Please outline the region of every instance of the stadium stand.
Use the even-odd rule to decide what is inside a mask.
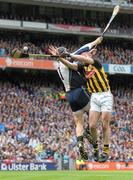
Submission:
[[[76,41],[74,38],[68,37],[61,37],[51,38],[50,36],[46,37],[39,38],[38,40],[34,39],[35,38],[31,35],[30,34],[31,39],[26,41],[26,38],[23,37],[28,35],[23,33],[17,33],[19,34],[15,37],[12,33],[7,36],[7,35],[2,33],[2,38],[0,38],[0,55],[1,57],[6,56],[10,56],[11,52],[14,48],[18,48],[22,49],[25,45],[27,45],[29,49],[28,53],[35,53],[40,54],[45,53],[43,54],[48,54],[48,47],[50,44],[54,45],[58,47],[61,46],[65,46],[70,52],[74,52],[75,50],[79,48],[79,44],[77,39]],[[97,59],[102,63],[119,64],[132,64],[133,62],[133,51],[132,44],[131,44],[124,42],[122,46],[120,42],[111,42],[105,41],[105,42],[103,45],[103,46],[98,47]],[[87,39],[86,42],[82,43],[83,44],[87,43]],[[127,47],[128,45],[128,49]]]
[[[74,9],[69,9],[62,7],[56,7],[40,6],[36,6],[21,4],[21,5],[16,3],[14,4],[6,4],[3,2],[1,3],[0,12],[0,19],[4,19],[17,20],[23,21],[42,22],[56,24],[81,25],[80,26],[100,27],[105,27],[110,16],[112,11],[108,12],[103,12],[103,14],[99,11],[95,9],[95,10],[90,9],[90,10]],[[129,14],[121,13],[122,14],[118,15],[117,22],[116,20],[111,24],[110,29],[117,29],[126,30],[133,27],[132,18]],[[124,24],[123,22],[124,19]]]
[[[75,160],[80,157],[76,143],[75,129],[71,111],[69,106],[64,97],[64,91],[56,72],[43,71],[31,70],[14,68],[14,70],[1,67],[0,74],[1,77],[0,82],[0,163],[4,162],[9,165],[12,162],[42,162],[51,160],[56,162],[62,158],[66,163],[71,158]],[[15,47],[21,49],[25,46],[28,46],[28,53],[48,54],[48,46],[51,44],[57,46],[65,46],[71,53],[82,45],[95,39],[96,34],[92,36],[88,37],[81,34],[74,35],[72,30],[69,35],[59,32],[54,33],[48,29],[48,23],[75,26],[75,25],[101,28],[105,27],[109,19],[111,12],[106,12],[100,11],[77,9],[43,6],[1,2],[0,11],[0,20],[19,20],[20,24],[19,28],[13,30],[14,26],[8,27],[8,21],[5,27],[1,24],[0,35],[0,58],[5,59],[10,56],[11,52]],[[97,58],[101,63],[110,64],[121,64],[120,68],[124,68],[128,71],[122,75],[110,75],[111,86],[114,97],[114,110],[112,114],[111,127],[111,143],[109,161],[113,162],[133,161],[133,110],[133,94],[132,70],[127,70],[124,65],[129,65],[128,67],[133,64],[133,44],[131,40],[133,27],[132,14],[127,13],[128,7],[132,6],[133,0],[125,0],[124,5],[127,9],[127,11],[119,14],[117,20],[112,23],[109,32],[114,31],[115,37],[110,36],[105,38],[102,44],[98,48]],[[31,29],[21,29],[24,21],[41,22],[45,23],[47,32],[35,32]],[[93,161],[93,149],[85,139],[86,144],[86,148],[89,154],[89,161]],[[99,120],[98,128],[99,140],[99,145],[101,148],[102,132],[102,126]],[[101,2],[114,3],[114,0],[98,0]],[[87,126],[88,114],[85,114],[85,127]],[[129,35],[128,40],[123,36],[123,32],[127,35]],[[121,33],[121,39],[118,38],[119,32]],[[131,75],[126,75],[127,72]]]
[[[105,21],[103,21],[99,23],[99,20],[96,18],[95,20],[90,18],[91,19],[87,18],[87,19],[84,17],[80,18],[78,17],[74,17],[70,19],[70,18],[66,16],[66,17],[59,16],[59,18],[57,15],[56,19],[53,14],[53,17],[43,17],[38,15],[38,18],[36,14],[35,18],[33,15],[33,17],[29,16],[24,16],[22,17],[18,15],[17,17],[17,15],[5,14],[4,16],[3,12],[1,15],[0,13],[0,19],[18,20],[25,21],[39,22],[43,22],[55,24],[59,24],[76,25],[84,26],[97,27],[105,27],[106,25]],[[132,25],[127,23],[130,23],[128,22],[128,21],[124,23],[126,24],[122,24],[119,22],[118,24],[118,22],[111,25],[111,29],[119,29],[124,30],[126,31],[127,29],[132,27]]]

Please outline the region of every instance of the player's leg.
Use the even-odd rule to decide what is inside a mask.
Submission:
[[[97,139],[97,121],[99,120],[100,116],[100,112],[90,110],[89,115],[89,126],[91,135],[93,140],[92,143],[91,143],[94,149],[94,160],[97,161],[98,161],[99,155],[99,151]]]
[[[93,94],[91,97],[90,105],[89,118],[89,130],[92,138],[92,142],[91,143],[94,149],[94,160],[97,161],[98,161],[99,156],[99,152],[97,140],[97,121],[99,120],[100,116],[100,108],[98,103],[97,94]],[[88,140],[90,143],[89,139]]]
[[[102,99],[101,108],[102,113],[101,118],[102,116],[103,132],[103,152],[100,157],[99,160],[99,162],[104,162],[108,160],[109,156],[109,152],[110,136],[110,122],[112,113],[113,103],[113,97],[111,93],[106,93]]]
[[[84,125],[83,112],[81,111],[77,111],[79,112],[73,113],[73,115],[76,127],[77,144],[80,152],[81,158],[84,160],[88,160],[88,155],[86,151],[85,151],[83,139],[83,130],[84,132],[83,125]]]
[[[97,142],[97,121],[99,120],[100,116],[100,112],[90,110],[89,115],[89,126],[91,134],[93,138],[93,141],[96,142]]]
[[[109,157],[109,151],[110,137],[110,126],[111,114],[113,113],[109,112],[102,112],[102,116],[103,130],[103,154],[107,154]]]
[[[83,117],[83,113],[81,112],[79,113],[73,113],[74,120],[76,127],[76,133],[77,137],[84,135],[83,134],[83,124],[84,122]]]
[[[66,97],[70,105],[73,112],[73,115],[76,127],[76,132],[78,144],[79,149],[82,159],[87,160],[88,160],[88,156],[86,152],[85,151],[83,140],[83,129],[84,121],[83,117],[84,109],[86,109],[88,107],[89,110],[88,104],[90,100],[90,97],[85,90],[86,89],[81,88],[77,88],[77,89],[70,91],[66,94]]]
[[[102,117],[103,131],[103,152],[100,157],[99,160],[99,162],[106,162],[108,160],[109,156],[109,151],[110,137],[110,124],[111,116],[111,112],[102,112],[102,116],[100,117]]]

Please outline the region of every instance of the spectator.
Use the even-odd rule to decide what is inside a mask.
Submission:
[[[62,43],[63,39],[60,38],[60,41],[56,39],[55,40],[45,39],[45,42],[44,42],[40,40],[38,44],[38,42],[35,42],[35,44],[30,42],[25,42],[23,39],[22,41],[20,40],[24,35],[23,33],[21,36],[19,35],[19,40],[16,39],[10,35],[10,40],[7,40],[5,37],[5,40],[3,39],[0,40],[1,48],[3,47],[5,50],[4,54],[1,54],[0,56],[9,56],[11,52],[14,48],[17,48],[22,49],[25,45],[28,46],[28,51],[29,53],[38,54],[48,54],[48,48],[49,44],[52,44],[57,46],[61,46],[68,47],[69,51],[72,52],[73,52],[78,49],[78,41],[77,43],[74,39],[72,42],[72,40],[68,38],[63,42]],[[133,47],[128,44],[128,50],[126,47],[127,45],[123,45],[110,43],[109,45],[109,43],[106,45],[98,47],[97,59],[102,63],[117,64],[133,64]],[[4,38],[4,35],[3,36]]]

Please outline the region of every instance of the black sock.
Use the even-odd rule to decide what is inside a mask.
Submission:
[[[109,144],[104,144],[103,151],[104,153],[109,154]]]
[[[83,135],[79,136],[77,138],[77,142],[83,142]]]
[[[98,144],[96,142],[93,146],[94,149],[97,150],[98,150]]]
[[[104,147],[109,148],[109,144],[104,144]]]

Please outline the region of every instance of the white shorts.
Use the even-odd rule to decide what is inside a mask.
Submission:
[[[92,93],[91,99],[90,102],[90,111],[105,112],[112,112],[113,106],[113,96],[111,92],[109,90],[108,92],[104,92]]]

